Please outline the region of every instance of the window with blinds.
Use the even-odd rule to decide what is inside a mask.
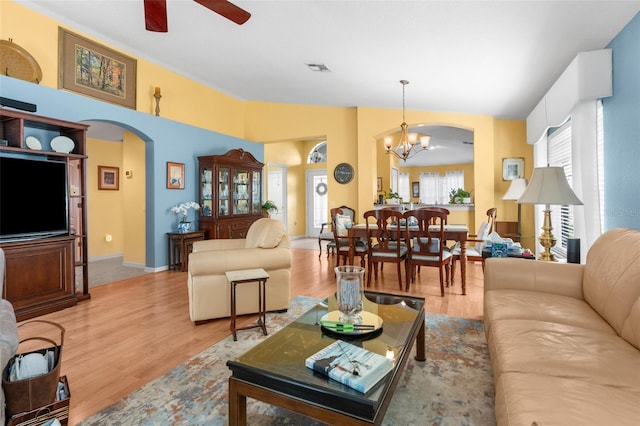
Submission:
[[[420,202],[426,204],[432,205],[437,204],[449,204],[449,194],[452,189],[464,188],[464,171],[459,170],[447,171],[444,176],[440,176],[438,172],[428,172],[420,174],[419,188],[420,192]]]
[[[550,131],[548,138],[548,148],[547,155],[549,166],[559,166],[563,167],[569,185],[572,186],[571,134],[571,122],[570,120],[561,126]],[[560,259],[566,259],[567,242],[569,238],[573,238],[574,234],[573,206],[565,205],[560,206],[551,206],[551,224],[561,228],[552,230],[557,240],[556,245],[551,250],[554,255]]]
[[[411,198],[410,192],[410,188],[409,173],[402,172],[399,176],[399,189],[398,193],[403,202],[409,202]]]

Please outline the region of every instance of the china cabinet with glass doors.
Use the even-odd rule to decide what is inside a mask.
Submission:
[[[245,238],[250,225],[262,216],[262,173],[264,164],[256,160],[252,154],[241,149],[233,149],[223,155],[198,156],[200,187],[200,211],[199,223],[200,229],[206,232],[209,239]]]

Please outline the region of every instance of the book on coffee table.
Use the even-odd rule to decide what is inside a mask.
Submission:
[[[338,340],[307,358],[304,365],[309,368],[358,391],[363,393],[367,392],[393,369],[392,361],[381,355],[343,341]]]

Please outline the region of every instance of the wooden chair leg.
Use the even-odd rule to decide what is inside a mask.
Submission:
[[[444,281],[443,272],[443,268],[441,265],[439,268],[440,290],[441,290],[441,297],[444,297]]]
[[[397,265],[397,274],[399,282],[399,289],[402,290],[403,290],[402,281],[401,262],[398,262]]]

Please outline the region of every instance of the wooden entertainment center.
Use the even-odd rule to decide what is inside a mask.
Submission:
[[[0,156],[53,161],[66,163],[67,175],[67,213],[68,232],[63,235],[36,238],[10,239],[0,242],[6,258],[6,273],[3,297],[12,303],[18,321],[41,315],[75,305],[78,301],[90,298],[88,283],[88,262],[86,196],[86,133],[88,126],[80,123],[69,122],[3,108],[0,108]],[[81,269],[82,291],[76,291],[76,268]],[[25,191],[29,190],[26,182],[20,182]]]

